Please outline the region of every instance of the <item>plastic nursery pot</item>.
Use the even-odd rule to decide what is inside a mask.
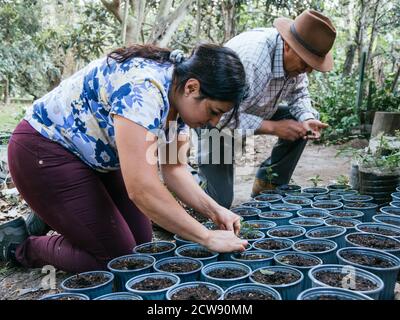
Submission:
[[[339,249],[345,246],[346,244],[345,240],[346,228],[338,226],[322,226],[324,227],[320,227],[312,229],[308,231],[307,232],[305,236],[309,239],[326,239],[331,240],[337,243]]]
[[[186,244],[190,244],[194,243],[194,242],[184,239],[178,235],[176,234],[175,233],[174,238],[175,242],[177,247],[179,247]]]
[[[273,204],[281,203],[283,198],[282,195],[278,194],[260,194],[254,198],[255,201],[266,202],[268,202],[270,205]]]
[[[392,200],[393,201],[400,201],[400,192],[395,192],[391,194]]]
[[[289,204],[283,203],[285,204],[271,204],[270,208],[272,212],[273,211],[277,211],[292,212],[290,213],[296,214],[298,210],[302,210],[302,206],[294,204]]]
[[[85,295],[86,294],[72,293],[64,293],[51,294],[43,296],[38,300],[90,300],[89,296]]]
[[[347,289],[328,287],[314,287],[316,288],[311,288],[304,291],[298,296],[297,300],[373,300],[373,299],[359,292],[354,292]]]
[[[303,188],[303,193],[307,193],[313,195],[313,196],[317,196],[324,195],[329,193],[329,190],[327,188],[323,187],[306,187],[308,188]]]
[[[181,283],[195,281],[199,280],[200,276],[200,272],[204,264],[200,261],[192,258],[182,257],[168,257],[170,258],[165,258],[158,261],[154,264],[154,270],[157,272],[165,272],[174,274],[180,277]]]
[[[356,232],[372,233],[375,234],[382,235],[394,238],[399,240],[400,238],[400,228],[395,226],[390,225],[381,223],[372,222],[370,223],[362,223],[356,226]]]
[[[251,207],[261,210],[261,212],[264,212],[269,211],[270,203],[266,201],[259,201],[253,200],[255,201],[251,201],[240,204],[242,205],[240,206]]]
[[[205,265],[210,264],[208,263],[216,262],[218,259],[219,253],[213,252],[204,247],[199,244],[187,244],[189,245],[184,245],[176,249],[175,254],[180,257],[187,257],[195,259],[200,261]]]
[[[253,283],[248,283],[246,284],[240,284],[233,286],[226,290],[223,296],[223,300],[283,300],[279,292],[271,287],[259,284]]]
[[[323,263],[321,259],[316,256],[309,254],[298,252],[281,252],[283,253],[278,253],[273,257],[277,265],[288,266],[295,268],[303,273],[304,277],[303,286],[303,290],[307,289],[311,287],[311,282],[307,275],[309,270],[314,267]]]
[[[180,284],[168,290],[166,294],[166,299],[169,300],[222,300],[223,295],[224,291],[221,287],[215,284],[205,282],[197,281],[195,282],[189,282]]]
[[[152,272],[152,268],[156,260],[153,256],[144,254],[130,254],[132,255],[127,255],[116,258],[110,261],[107,265],[108,270],[114,274],[115,278],[115,285],[117,291],[125,291],[125,285],[128,280],[133,277],[138,275]]]
[[[338,184],[330,184],[332,185],[328,185],[327,188],[330,192],[335,191],[344,191],[350,189],[351,187],[350,185]]]
[[[285,196],[287,196],[304,197],[312,200],[314,199],[314,195],[310,193],[308,193],[295,191],[293,192],[287,192],[286,191]]]
[[[335,196],[339,196],[343,199],[344,196],[357,195],[358,193],[358,191],[357,190],[350,189],[346,190],[334,191],[330,192],[330,195]]]
[[[391,206],[385,206],[381,208],[380,207],[380,212],[384,214],[387,214],[396,216],[400,216],[400,208],[396,208]]]
[[[275,195],[280,195],[285,194],[277,190],[273,190],[267,189],[266,190],[262,190],[260,193],[260,194]]]
[[[285,184],[276,187],[276,190],[283,193],[287,192],[296,191],[301,191],[301,186],[293,184]]]
[[[332,263],[337,263],[336,253],[337,249],[337,245],[334,241],[326,239],[303,239],[305,240],[300,240],[296,242],[293,246],[293,250],[297,252],[311,254],[321,259],[323,263],[327,264]]]
[[[297,214],[299,217],[308,218],[316,218],[325,219],[330,217],[329,211],[325,209],[319,209],[312,208],[308,209],[303,209],[298,211]]]
[[[360,222],[364,222],[364,214],[362,211],[354,210],[334,210],[329,212],[330,216],[334,218],[347,219],[356,219],[362,221]]]
[[[342,201],[344,204],[353,203],[360,203],[358,202],[367,203],[372,203],[374,199],[372,196],[366,195],[346,195],[342,196]]]
[[[342,209],[343,205],[341,202],[337,201],[316,201],[311,204],[312,209],[313,208],[318,209],[325,209],[329,211]]]
[[[400,268],[400,259],[397,257],[391,254],[377,250],[366,248],[349,247],[351,248],[343,248],[337,251],[337,255],[340,265],[351,265],[368,271],[378,276],[384,282],[385,286],[381,294],[380,299],[386,300],[390,300],[394,299],[395,291],[394,293],[397,278]]]
[[[400,227],[400,216],[396,216],[385,214],[378,214],[373,217],[373,221],[375,222],[382,223],[395,226]]]
[[[316,196],[314,197],[314,201],[341,201],[342,199],[342,197],[338,195],[326,194],[327,195],[322,195]]]
[[[344,211],[345,210],[353,210],[362,211],[364,214],[363,222],[371,222],[372,220],[373,215],[375,215],[377,210],[378,205],[373,203],[358,202],[356,203],[348,203],[343,206]]]
[[[308,276],[310,278],[313,287],[336,287],[350,290],[360,292],[374,299],[379,299],[381,293],[384,287],[384,283],[379,277],[372,273],[363,269],[357,267],[346,265],[329,264],[325,265],[320,265],[313,268],[309,271]]]
[[[272,252],[254,250],[250,250],[242,253],[231,254],[231,260],[235,262],[239,262],[247,265],[253,270],[257,269],[261,267],[272,265],[274,256],[274,253]]]
[[[396,257],[400,257],[400,241],[396,239],[389,237],[370,233],[356,232],[345,236],[347,247],[364,247],[379,250],[390,253],[396,256]]]
[[[274,253],[286,251],[290,251],[291,250],[294,243],[294,241],[290,239],[284,238],[272,238],[270,239],[265,239],[259,240],[253,243],[253,249],[257,251],[261,251],[265,252],[265,251]]]
[[[218,261],[222,261],[220,262],[227,261],[231,261],[231,258],[232,254],[238,253],[240,252],[223,252],[225,253],[220,253],[218,257]],[[252,248],[252,244],[250,243],[249,242],[244,252],[250,251]]]
[[[310,208],[313,201],[311,199],[303,197],[287,196],[282,199],[282,200],[284,204],[292,204],[299,205],[303,208]]]
[[[240,207],[231,208],[230,210],[234,213],[242,217],[243,219],[243,221],[252,220],[256,220],[261,212],[261,210],[256,208],[243,206],[238,206]]]
[[[303,239],[306,232],[306,229],[302,227],[298,226],[290,225],[286,225],[282,226],[279,226],[271,229],[267,231],[267,236],[271,238],[282,238],[289,239],[294,241],[298,240]]]
[[[265,235],[268,230],[277,226],[276,222],[265,220],[259,219],[261,220],[250,220],[245,222],[246,224],[252,228],[260,231],[264,233]],[[243,228],[243,223],[242,226]]]
[[[242,226],[242,227],[238,236],[242,239],[247,241],[250,245],[251,244],[258,240],[265,238],[265,233],[259,230],[252,230],[248,228],[246,228]]]
[[[209,264],[203,267],[201,273],[201,281],[210,282],[218,285],[225,290],[230,287],[237,284],[243,283],[247,283],[250,275],[252,271],[250,267],[242,263],[229,261],[222,262],[217,262]]]
[[[249,278],[252,283],[260,284],[265,285],[272,288],[276,290],[281,294],[282,300],[295,300],[299,294],[303,289],[303,285],[304,277],[303,273],[296,269],[291,267],[285,266],[268,266],[257,269],[253,271]]]
[[[400,201],[392,201],[391,203],[390,201],[390,206],[396,208],[400,208]]]
[[[140,296],[133,293],[127,292],[117,292],[113,293],[101,296],[94,299],[95,300],[142,300],[144,299]]]
[[[291,225],[304,227],[303,228],[307,231],[313,228],[324,225],[324,220],[319,218],[310,218],[296,217],[298,218],[293,218],[289,220],[289,224]]]
[[[166,241],[157,241],[153,242],[149,242],[141,244],[137,246],[133,249],[133,253],[137,253],[148,254],[152,256],[157,260],[159,260],[168,257],[173,256],[174,252],[176,248],[176,244],[172,242]]]
[[[398,186],[397,188],[396,186],[396,191],[399,192],[400,192],[400,186]]]
[[[277,226],[283,225],[287,225],[288,224],[290,219],[294,216],[294,214],[290,212],[278,211],[268,211],[270,212],[265,212],[260,214],[259,217],[261,220],[265,219],[273,222],[276,223]]]
[[[61,287],[65,292],[74,293],[78,293],[86,295],[91,299],[93,299],[99,296],[107,294],[112,293],[114,277],[113,273],[106,271],[91,271],[77,274],[66,279],[61,283]]]
[[[356,225],[360,224],[361,222],[360,220],[354,219],[350,219],[344,218],[346,219],[340,218],[329,218],[325,220],[325,225],[328,226],[337,226],[342,227],[346,229],[346,231],[345,235],[356,231]]]
[[[166,292],[171,288],[179,284],[181,279],[176,275],[169,273],[163,273],[158,272],[158,273],[145,274],[137,276],[129,280],[126,284],[126,288],[128,291],[140,296],[145,300],[166,300]]]

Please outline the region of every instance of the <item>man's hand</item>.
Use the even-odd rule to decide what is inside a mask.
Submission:
[[[304,139],[319,139],[321,135],[321,131],[329,126],[328,124],[320,122],[319,120],[314,119],[311,119],[304,121],[302,124],[306,131],[311,132],[311,134],[306,134],[308,135],[304,136]]]
[[[307,130],[303,123],[293,120],[282,120],[278,121],[271,121],[270,123],[272,126],[271,134],[275,135],[282,139],[287,140],[294,141],[304,137],[307,134]]]

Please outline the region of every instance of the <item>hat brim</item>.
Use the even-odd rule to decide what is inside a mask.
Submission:
[[[281,36],[298,55],[310,66],[314,69],[321,72],[327,72],[333,70],[333,57],[331,51],[327,53],[323,58],[310,52],[298,42],[291,32],[290,28],[294,21],[287,18],[282,17],[274,20],[273,25],[278,31]]]

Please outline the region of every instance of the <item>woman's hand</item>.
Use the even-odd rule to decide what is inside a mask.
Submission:
[[[213,218],[213,222],[222,230],[234,231],[235,234],[238,235],[240,231],[240,216],[225,208],[221,206],[219,206],[217,210],[216,209],[215,214]]]
[[[218,230],[209,230],[209,235],[205,243],[202,243],[205,247],[212,251],[217,252],[241,252],[245,251],[248,244],[248,242],[237,237],[232,231]]]

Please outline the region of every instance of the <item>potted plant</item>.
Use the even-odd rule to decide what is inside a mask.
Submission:
[[[283,225],[287,225],[289,220],[294,216],[294,214],[290,212],[278,211],[267,211],[269,212],[264,212],[258,215],[260,219],[265,219],[273,222],[276,223],[277,226]]]
[[[261,231],[253,228],[251,227],[244,227],[242,226],[238,235],[241,239],[245,240],[250,244],[258,240],[265,238],[265,236],[264,232]]]
[[[208,263],[216,262],[218,259],[219,253],[213,252],[204,247],[199,244],[187,244],[189,245],[184,245],[176,249],[175,254],[180,257],[187,257],[199,260],[200,261],[205,265],[210,264]]]
[[[272,252],[254,250],[250,250],[245,252],[232,254],[231,256],[231,260],[235,262],[239,262],[247,265],[253,270],[257,269],[263,266],[271,265],[273,261],[274,253]]]
[[[293,218],[289,220],[289,224],[292,225],[296,226],[300,226],[302,227],[307,231],[313,228],[324,225],[324,220],[319,218],[312,218],[296,217],[298,218]]]
[[[263,220],[262,219],[258,220],[250,220],[243,223],[242,224],[242,228],[244,223],[245,224],[254,229],[258,230],[262,232],[266,235],[266,232],[270,229],[276,227],[277,225],[275,222],[267,220]]]
[[[313,287],[317,287],[321,286],[328,287],[334,287],[347,289],[360,292],[374,299],[378,299],[384,287],[383,281],[377,276],[365,270],[352,266],[347,266],[332,264],[334,265],[320,265],[313,268],[309,271],[308,275],[312,283]]]
[[[387,214],[378,214],[373,217],[373,221],[380,223],[382,223],[396,226],[400,227],[400,216],[395,216]]]
[[[277,187],[276,186],[276,190],[282,193],[284,193],[294,191],[301,191],[301,186],[294,184],[283,184],[285,185],[281,185]]]
[[[309,178],[308,181],[310,181],[313,183],[313,187],[308,187],[303,189],[303,192],[306,193],[312,194],[314,196],[323,195],[328,193],[329,191],[327,188],[318,186],[320,185],[318,184],[324,180],[322,179],[321,178],[319,174],[314,177]]]
[[[387,236],[392,237],[396,239],[400,239],[400,228],[395,226],[385,224],[375,223],[362,223],[357,225],[355,229],[357,230],[354,232],[359,232],[370,233]]]
[[[83,294],[75,293],[64,293],[66,292],[63,293],[51,294],[43,296],[38,300],[64,300],[68,301],[79,300],[90,300],[90,299],[87,295]]]
[[[303,197],[285,196],[282,200],[284,204],[292,204],[299,205],[303,208],[310,208],[313,201],[310,199]]]
[[[265,285],[272,288],[276,290],[281,294],[282,300],[295,300],[299,294],[303,289],[304,275],[298,270],[294,268],[285,266],[267,266],[254,270],[250,277],[250,281],[253,283]]]
[[[355,292],[340,288],[326,287],[314,287],[316,288],[311,288],[304,291],[298,296],[297,300],[373,300],[373,299],[359,292]]]
[[[284,238],[272,238],[270,239],[262,239],[257,241],[253,243],[253,247],[255,250],[271,252],[275,253],[283,251],[287,251],[291,250],[294,243],[294,241],[290,239]]]
[[[279,226],[271,229],[267,231],[267,236],[271,238],[283,238],[290,239],[294,241],[299,240],[303,238],[305,233],[306,233],[306,229],[299,226],[287,225],[285,226]]]
[[[248,283],[244,284],[239,284],[231,287],[224,292],[223,300],[282,300],[281,296],[278,291],[277,291],[271,287],[266,286],[254,283]]]
[[[146,273],[150,273],[156,260],[153,256],[144,254],[130,254],[132,255],[127,255],[116,258],[110,261],[107,265],[108,270],[114,274],[115,278],[115,284],[117,291],[124,291],[126,282],[131,278],[138,275]]]
[[[298,211],[297,214],[299,217],[308,218],[316,218],[325,219],[330,217],[329,211],[325,209],[319,209],[312,208],[308,209],[303,209]]]
[[[240,207],[235,207],[230,209],[231,211],[240,216],[243,218],[243,221],[251,220],[255,220],[258,219],[259,215],[261,212],[261,210],[253,207],[238,206]]]
[[[393,238],[375,234],[359,232],[355,232],[345,236],[346,243],[351,247],[357,246],[358,247],[363,247],[380,250],[390,253],[400,258],[400,241]]]
[[[373,203],[365,202],[356,202],[352,203],[348,203],[343,206],[344,210],[353,210],[362,211],[364,214],[364,222],[371,222],[372,220],[373,215],[375,215],[378,207],[378,205]]]
[[[117,292],[109,294],[107,294],[96,298],[93,300],[142,300],[144,299],[140,296],[130,292]]]
[[[224,291],[221,287],[215,284],[206,282],[197,281],[195,282],[189,282],[180,284],[168,290],[166,296],[167,300],[222,300],[223,295]]]
[[[344,227],[336,226],[324,226],[322,227],[315,228],[311,230],[310,230],[305,234],[306,238],[313,239],[322,239],[320,238],[328,239],[334,241],[338,244],[338,248],[341,248],[345,246],[345,241],[344,237],[345,237],[346,230]]]
[[[270,205],[273,204],[281,203],[283,198],[282,195],[278,194],[261,194],[255,197],[254,198],[255,201],[266,202],[268,202]]]
[[[256,200],[247,202],[241,204],[241,206],[250,207],[252,207],[261,210],[261,212],[264,212],[269,211],[270,203],[266,201],[259,201]]]
[[[284,204],[271,204],[270,208],[272,212],[273,211],[279,211],[290,212],[294,214],[298,213],[296,212],[302,209],[302,206],[295,204],[288,204],[282,203]]]
[[[341,209],[343,206],[344,205],[340,202],[338,201],[316,201],[312,203],[311,207],[317,209],[325,209],[329,211]]]
[[[200,276],[200,272],[204,264],[200,261],[192,258],[182,257],[170,257],[159,260],[154,264],[154,268],[155,272],[162,272],[171,273],[180,277],[181,283],[195,281],[199,280]]]
[[[301,192],[297,191],[293,191],[291,192],[287,192],[286,191],[285,196],[289,196],[300,197],[307,198],[312,200],[314,197],[315,196],[311,193]]]
[[[355,219],[341,218],[329,218],[325,220],[325,225],[328,226],[337,226],[342,227],[346,229],[346,231],[345,235],[356,231],[356,225],[360,224],[362,222],[360,221]]]
[[[129,280],[126,284],[126,288],[128,291],[140,296],[145,300],[166,300],[166,292],[171,288],[179,284],[181,279],[176,275],[170,273],[156,272],[155,273],[145,274],[137,276]]]
[[[309,254],[298,252],[283,252],[275,254],[274,258],[277,265],[289,266],[295,268],[303,273],[304,277],[303,286],[303,290],[307,289],[311,286],[311,282],[307,275],[308,271],[312,268],[323,263],[321,259],[316,256]]]
[[[293,246],[293,250],[297,252],[311,254],[319,258],[326,264],[332,263],[336,263],[337,261],[336,255],[337,245],[334,241],[326,239],[304,239],[296,242]]]
[[[225,290],[230,287],[237,284],[242,283],[246,283],[248,280],[248,278],[252,271],[249,266],[241,263],[229,261],[227,262],[217,262],[209,264],[203,267],[201,274],[201,280],[206,282],[210,282],[218,285]]]
[[[273,171],[273,168],[269,166],[269,167],[266,168],[266,179],[268,182],[267,186],[266,187],[265,191],[270,191],[274,189],[275,188],[274,179],[276,179],[279,175]]]
[[[348,219],[355,219],[359,220],[363,222],[364,220],[364,214],[362,211],[354,210],[334,210],[329,213],[333,218]]]
[[[368,271],[376,275],[383,280],[385,286],[381,294],[380,299],[389,300],[393,300],[396,282],[400,268],[400,259],[397,257],[391,254],[377,250],[366,248],[349,247],[351,248],[343,248],[337,251],[337,255],[340,265],[351,265]]]
[[[105,294],[112,293],[113,287],[114,276],[111,272],[105,271],[91,271],[74,275],[66,279],[61,283],[61,287],[65,292],[72,293],[77,293],[87,295],[91,300],[97,297]]]
[[[159,260],[168,257],[173,256],[174,252],[176,248],[176,244],[172,242],[166,241],[156,241],[154,242],[149,242],[138,245],[133,249],[133,253],[137,253],[148,254],[152,256],[157,260]]]

